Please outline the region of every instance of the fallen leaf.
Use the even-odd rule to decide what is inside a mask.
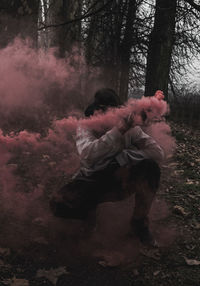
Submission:
[[[184,256],[185,262],[186,260],[187,265],[193,266],[197,266],[200,265],[200,261],[193,259],[189,259],[185,257]]]
[[[42,156],[44,160],[49,160],[50,158],[50,156],[46,154],[43,154]]]
[[[153,275],[156,276],[160,273],[160,270],[158,270],[154,272]]]
[[[200,229],[200,223],[196,222],[191,226],[195,229]]]
[[[102,260],[98,262],[98,264],[104,267],[107,267],[108,266],[106,261]]]
[[[177,162],[173,162],[169,164],[168,167],[170,168],[177,167],[178,163]]]
[[[178,205],[175,205],[173,208],[175,213],[180,214],[184,216],[187,216],[188,214],[184,209],[184,208]]]
[[[44,277],[48,279],[52,284],[56,285],[58,279],[61,275],[65,274],[69,274],[69,273],[66,269],[66,267],[60,267],[55,269],[51,268],[48,270],[43,269],[39,269],[37,272],[36,277],[41,278],[39,277]]]
[[[56,164],[56,162],[52,161],[53,162],[49,162],[48,164],[50,167],[54,167]]]
[[[11,255],[10,254],[10,249],[8,248],[0,248],[0,255],[5,256]]]
[[[189,185],[195,184],[194,183],[194,181],[190,179],[187,179],[186,183],[184,184]]]
[[[14,276],[13,278],[4,280],[3,281],[4,284],[10,286],[29,286],[29,281],[25,279],[18,279]]]
[[[176,170],[173,172],[175,176],[179,176],[184,173],[184,170]]]
[[[189,197],[193,199],[197,198],[195,197],[197,196],[193,195],[188,194]]]
[[[148,250],[144,249],[140,251],[141,254],[147,257],[152,258],[156,260],[159,260],[160,258],[160,254],[159,249],[152,249]]]

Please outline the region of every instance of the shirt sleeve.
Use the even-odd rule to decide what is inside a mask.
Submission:
[[[117,128],[115,127],[106,133],[98,139],[93,135],[92,131],[88,129],[81,126],[80,125],[77,129],[76,140],[76,144],[79,155],[80,155],[82,164],[88,167],[91,167],[96,163],[107,158],[113,157],[123,149],[123,137]]]
[[[144,158],[152,159],[159,163],[161,163],[164,159],[164,152],[163,150],[153,138],[144,132],[143,131],[139,126],[136,126],[129,131],[129,135],[131,143],[131,144],[136,146],[140,152],[142,156],[143,153]]]

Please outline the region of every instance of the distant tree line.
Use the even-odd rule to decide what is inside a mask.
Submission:
[[[30,37],[35,47],[42,47],[46,49],[57,46],[57,56],[63,58],[72,53],[75,47],[85,55],[89,73],[94,67],[101,71],[98,76],[105,84],[118,92],[122,101],[126,100],[130,91],[145,86],[145,96],[152,96],[157,89],[163,90],[167,97],[169,87],[172,92],[176,94],[176,86],[184,73],[186,66],[190,64],[191,58],[198,55],[200,50],[200,27],[199,23],[200,11],[200,1],[187,0],[87,0],[1,0],[0,9],[0,46],[5,47],[15,36],[19,35],[23,38]]]

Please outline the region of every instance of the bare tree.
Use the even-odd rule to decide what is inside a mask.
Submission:
[[[127,4],[128,5],[127,10],[127,14],[126,19],[124,36],[121,42],[120,51],[120,67],[119,72],[118,70],[120,76],[119,81],[119,94],[122,101],[126,101],[128,96],[129,79],[130,69],[130,65],[131,65],[130,61],[132,48],[136,43],[135,35],[136,35],[135,31],[134,30],[134,25],[136,18],[136,1],[130,0],[129,0]]]
[[[88,26],[86,42],[86,52],[87,60],[89,65],[99,67],[101,70],[101,77],[104,84],[116,90],[119,94],[122,101],[126,101],[128,94],[129,75],[130,67],[130,61],[132,48],[135,43],[135,32],[134,25],[136,17],[136,1],[130,0],[108,1],[104,1],[104,9],[96,15],[93,15],[90,20]],[[94,9],[99,8],[102,3],[98,3],[96,7],[94,0],[93,5]]]
[[[158,89],[162,90],[167,97],[168,91],[168,86],[169,76],[171,61],[172,51],[174,43],[175,25],[176,13],[176,9],[177,5],[176,0],[157,0],[156,2],[155,19],[154,26],[150,36],[150,40],[149,44],[147,60],[146,80],[145,87],[145,96],[152,96],[155,92]]]
[[[196,5],[190,5],[195,2],[189,0],[179,0],[177,3],[176,26],[174,47],[173,49],[171,66],[170,77],[170,84],[171,90],[174,94],[179,87],[183,77],[188,70],[188,66],[192,68],[192,64],[195,59],[199,57],[200,47],[200,27],[199,23],[200,13],[200,5],[194,4]]]

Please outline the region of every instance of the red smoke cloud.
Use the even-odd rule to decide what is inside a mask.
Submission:
[[[147,121],[143,127],[147,133],[151,134],[165,150],[168,155],[173,151],[174,142],[170,134],[170,129],[166,122],[159,122],[168,111],[168,105],[160,98],[143,98],[139,100],[130,99],[126,105],[118,109],[109,110],[106,114],[98,114],[86,120],[78,109],[86,107],[88,98],[81,97],[80,88],[80,79],[82,80],[85,74],[84,65],[81,72],[74,69],[67,60],[58,60],[51,52],[46,53],[32,49],[29,45],[17,39],[13,44],[0,51],[0,129],[0,175],[1,185],[0,194],[2,211],[21,220],[32,220],[41,216],[48,220],[48,213],[45,209],[48,202],[47,197],[55,190],[61,187],[79,168],[79,157],[77,153],[74,138],[78,124],[82,124],[99,132],[114,127],[122,117],[132,114],[134,119],[134,125],[143,125],[140,112],[145,111],[147,115]],[[56,119],[60,111],[62,119]],[[77,116],[67,116],[70,112]],[[93,84],[91,91],[96,90]],[[83,103],[80,107],[80,98]],[[149,124],[153,121],[157,122],[153,124]],[[41,135],[40,130],[45,131]],[[77,107],[76,112],[72,111]]]

